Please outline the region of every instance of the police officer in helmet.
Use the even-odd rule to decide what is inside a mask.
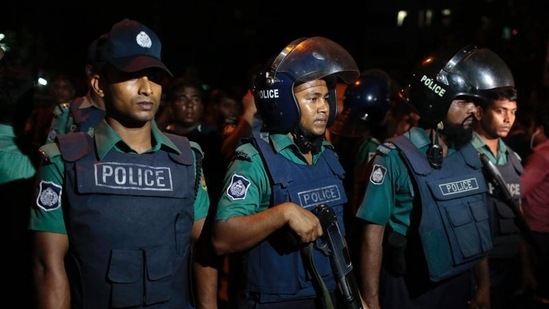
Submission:
[[[362,194],[355,198],[353,194],[357,180],[355,176],[355,170],[360,170],[365,163],[372,157],[381,141],[385,139],[387,133],[385,127],[387,115],[389,111],[391,99],[391,79],[385,71],[377,69],[372,69],[362,73],[359,79],[345,88],[343,99],[343,111],[339,113],[333,125],[329,127],[330,137],[346,173],[344,183],[350,202],[346,212],[346,222],[352,221],[356,210],[354,200],[362,199]]]
[[[473,119],[483,91],[509,85],[505,75],[500,74],[501,59],[489,50],[470,45],[459,50],[434,53],[425,57],[413,73],[403,94],[407,102],[419,115],[419,127],[413,127],[401,136],[390,138],[380,146],[373,160],[367,188],[356,216],[361,228],[360,266],[362,294],[367,304],[372,308],[477,308],[489,305],[489,282],[486,255],[492,248],[489,214],[487,207],[487,185],[481,170],[482,164],[475,149],[470,142],[473,130]],[[471,273],[477,274],[477,287],[471,285]]]
[[[343,170],[330,143],[324,139],[326,128],[334,121],[336,113],[336,81],[351,83],[360,76],[355,61],[346,50],[332,40],[322,37],[305,37],[293,41],[278,54],[266,69],[258,74],[254,87],[254,98],[263,123],[264,135],[255,134],[252,138],[239,146],[226,174],[223,193],[219,201],[213,235],[214,246],[219,254],[245,252],[247,283],[240,308],[282,308],[319,308],[322,302],[336,300],[321,297],[321,292],[316,287],[322,282],[315,282],[313,274],[306,269],[310,263],[304,259],[303,252],[309,245],[323,234],[319,220],[310,210],[321,203],[332,207],[341,222],[343,205],[348,201],[342,184]],[[317,249],[312,249],[312,259],[319,275],[330,293],[335,294],[336,284],[328,258]]]

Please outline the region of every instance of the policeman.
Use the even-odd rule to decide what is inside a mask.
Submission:
[[[470,142],[473,130],[473,120],[482,91],[508,86],[508,80],[500,75],[501,59],[490,51],[470,45],[457,51],[443,51],[426,56],[412,75],[404,93],[407,102],[420,116],[418,125],[399,137],[391,138],[379,147],[376,156],[372,159],[368,185],[357,214],[357,222],[362,223],[360,257],[362,294],[370,308],[426,308],[466,308],[489,305],[489,283],[486,254],[492,249],[489,214],[487,206],[487,187],[477,152]],[[471,273],[475,269],[479,275],[476,296],[472,299]]]
[[[531,268],[528,249],[521,234],[521,229],[515,224],[515,220],[523,220],[523,218],[516,218],[517,213],[513,212],[520,208],[521,191],[520,186],[520,177],[523,171],[523,166],[520,158],[503,140],[508,134],[514,123],[517,110],[517,91],[514,85],[514,79],[511,71],[506,65],[502,64],[500,70],[500,80],[507,80],[507,86],[491,90],[485,91],[479,105],[472,142],[473,146],[489,160],[499,172],[506,185],[507,194],[501,193],[501,188],[489,185],[490,199],[490,210],[492,214],[492,233],[494,244],[494,248],[489,256],[489,260],[491,295],[491,307],[495,309],[500,308],[515,308],[519,306],[517,296],[525,286],[533,286]],[[489,180],[494,176],[487,172],[486,176]],[[522,233],[531,233],[527,229]]]
[[[139,22],[126,19],[113,25],[106,41],[99,47],[105,59],[92,79],[93,91],[105,100],[106,116],[92,135],[82,132],[60,135],[55,143],[50,143],[41,148],[47,160],[41,168],[34,207],[31,214],[30,228],[34,233],[34,271],[39,303],[53,307],[96,308],[190,308],[190,260],[193,258],[199,305],[215,308],[217,273],[204,263],[200,238],[210,201],[201,168],[201,148],[184,137],[162,133],[154,121],[162,93],[162,86],[172,74],[161,61],[161,42],[153,31]]]
[[[351,83],[359,77],[357,66],[350,54],[338,44],[324,37],[309,37],[295,40],[285,47],[267,68],[257,75],[254,90],[254,97],[259,115],[263,121],[263,131],[270,133],[261,137],[258,133],[237,148],[235,156],[227,171],[223,193],[219,201],[213,236],[214,247],[221,254],[245,251],[247,264],[245,297],[242,301],[241,308],[320,308],[322,301],[331,302],[333,297],[320,297],[336,291],[336,285],[328,257],[319,250],[308,245],[324,234],[319,220],[311,211],[317,205],[324,204],[334,208],[342,227],[342,211],[347,199],[342,182],[344,172],[330,143],[324,139],[326,128],[334,121],[336,113],[336,81]],[[323,285],[326,289],[315,289]],[[317,267],[306,270],[313,265]]]
[[[107,35],[102,35],[94,40],[89,46],[86,60],[85,73],[87,78],[88,90],[84,96],[78,97],[70,102],[61,103],[56,105],[53,112],[54,114],[45,143],[52,143],[58,135],[73,132],[85,132],[91,135],[104,116],[105,112],[104,102],[102,97],[95,94],[90,84],[93,76],[96,72],[96,68],[101,59],[98,59],[97,45],[103,43],[99,41],[104,41]]]
[[[385,138],[386,133],[384,128],[385,122],[390,106],[390,98],[391,80],[388,74],[381,70],[368,70],[362,74],[358,80],[346,87],[343,99],[343,111],[339,113],[333,125],[328,128],[332,142],[343,166],[345,171],[344,185],[350,202],[345,212],[345,223],[350,222],[354,216],[358,202],[353,201],[362,197],[362,195],[355,197],[353,193],[357,182],[355,175],[355,170],[360,170],[375,153],[377,147]]]

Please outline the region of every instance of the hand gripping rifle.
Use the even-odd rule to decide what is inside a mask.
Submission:
[[[353,268],[349,252],[344,238],[339,227],[336,214],[333,209],[323,204],[321,204],[312,211],[319,219],[323,229],[324,235],[316,241],[315,246],[324,252],[330,259],[331,264],[342,298],[344,308],[353,309],[363,309],[362,304],[357,284],[354,277]]]
[[[488,159],[486,155],[481,153],[479,155],[484,167],[489,180],[492,184],[500,193],[504,201],[510,208],[515,216],[514,221],[517,227],[518,227],[524,238],[531,246],[534,250],[538,250],[538,245],[533,236],[529,226],[526,221],[519,207],[516,203],[508,189],[506,183],[503,178],[496,166]]]

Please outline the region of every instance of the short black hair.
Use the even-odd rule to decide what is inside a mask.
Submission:
[[[510,101],[517,101],[517,89],[514,87],[502,87],[493,89],[481,91],[482,99],[477,100],[481,107],[485,108],[492,104],[493,101],[499,100],[506,99]]]

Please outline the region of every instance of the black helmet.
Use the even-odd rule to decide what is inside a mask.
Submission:
[[[288,133],[299,124],[300,116],[299,106],[293,91],[295,85],[318,79],[328,78],[330,112],[328,126],[332,123],[337,112],[336,82],[338,76],[344,83],[350,83],[357,79],[360,74],[356,62],[346,50],[336,43],[326,38],[318,37],[302,38],[295,40],[285,47],[273,61],[267,70],[262,71],[256,76],[254,88],[254,97],[259,114],[264,123],[263,130],[272,133]]]
[[[423,60],[414,74],[403,94],[408,103],[420,116],[423,123],[434,125],[444,119],[453,100],[460,97],[482,98],[484,91],[505,87],[514,87],[514,80],[510,69],[500,57],[492,51],[486,48],[478,48],[473,45],[468,45],[452,56],[443,53],[430,55]]]
[[[386,74],[382,75],[374,72],[371,73],[367,72],[362,74],[360,78],[346,88],[343,101],[343,110],[338,116],[335,122],[330,128],[330,132],[340,135],[352,137],[363,135],[368,130],[376,130],[384,120],[390,106],[390,77]]]

